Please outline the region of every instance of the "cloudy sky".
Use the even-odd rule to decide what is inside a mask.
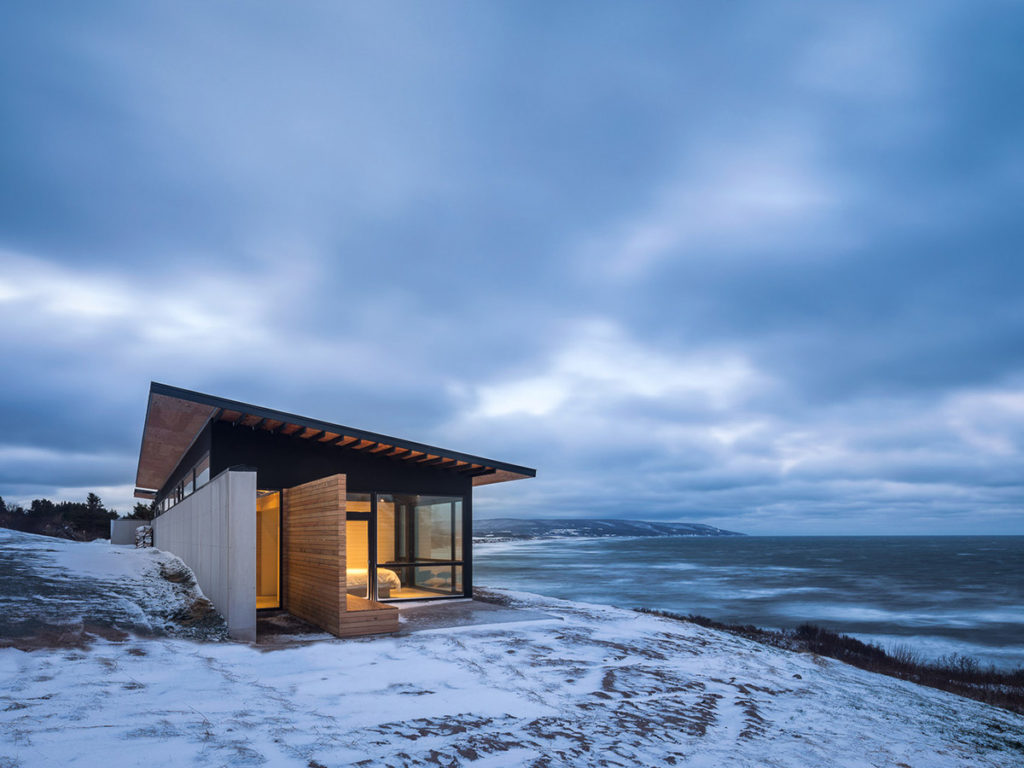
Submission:
[[[80,498],[90,489],[123,511],[128,510],[149,381],[154,380],[535,467],[539,478],[478,491],[478,515],[570,515],[701,521],[751,533],[1024,533],[1024,9],[1016,3],[339,3],[25,3],[6,9],[0,33],[0,493],[5,499]]]

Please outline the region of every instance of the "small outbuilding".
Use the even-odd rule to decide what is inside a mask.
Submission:
[[[395,631],[398,624],[396,601],[469,597],[472,593],[472,491],[475,486],[534,477],[536,470],[153,382],[150,389],[137,473],[135,497],[153,500],[158,513],[152,522],[155,546],[178,555],[192,568],[203,591],[225,617],[233,637],[255,640],[257,610],[282,609],[340,637]]]

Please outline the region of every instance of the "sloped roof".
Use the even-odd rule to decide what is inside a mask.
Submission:
[[[154,382],[151,382],[136,479],[136,497],[151,498],[164,484],[190,446],[209,421],[216,420],[333,446],[340,450],[356,451],[390,460],[428,465],[470,476],[474,486],[535,477],[535,469],[479,457],[351,427],[335,424]]]

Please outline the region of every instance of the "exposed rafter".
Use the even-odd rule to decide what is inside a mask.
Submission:
[[[212,421],[239,426],[249,426],[252,430],[302,438],[308,433],[311,440],[385,458],[406,464],[457,471],[463,477],[491,469],[490,477],[479,478],[485,482],[500,482],[535,476],[535,470],[342,425],[327,422],[154,382],[151,386],[135,487],[145,490],[161,487],[201,430]]]

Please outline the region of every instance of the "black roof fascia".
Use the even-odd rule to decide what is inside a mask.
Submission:
[[[150,392],[227,410],[237,411],[267,419],[279,420],[324,432],[332,432],[408,449],[452,458],[530,477],[536,477],[535,469],[444,449],[429,445],[301,416],[172,386],[156,382],[151,382]]]

